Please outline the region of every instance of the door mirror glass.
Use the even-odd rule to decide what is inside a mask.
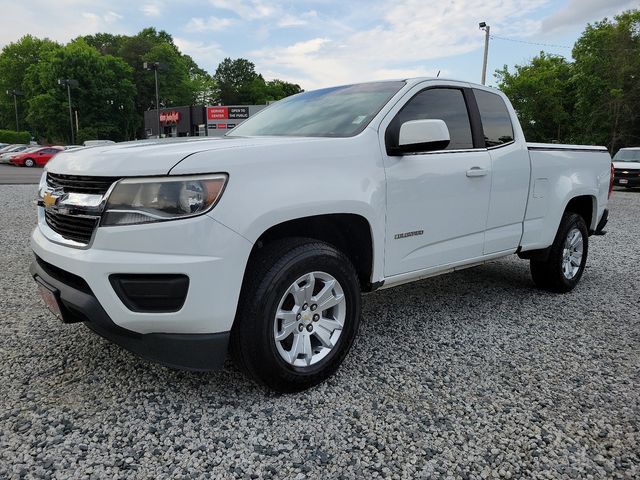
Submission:
[[[398,145],[398,149],[402,153],[411,153],[432,151],[445,149],[450,144],[450,136],[448,128],[445,122],[439,119],[422,119],[404,122],[400,127]]]

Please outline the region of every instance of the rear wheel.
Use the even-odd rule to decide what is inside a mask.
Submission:
[[[29,167],[33,167],[35,166],[35,162],[33,159],[29,158],[26,158],[24,162],[24,166]]]
[[[563,217],[559,228],[546,260],[531,260],[530,264],[532,277],[535,283],[539,288],[553,292],[562,293],[571,291],[579,283],[586,264],[588,249],[588,230],[583,218],[578,214],[566,212]]]
[[[360,289],[356,271],[347,257],[329,244],[313,240],[296,238],[277,241],[265,247],[255,255],[248,269],[232,334],[231,351],[235,363],[256,380],[277,391],[288,392],[303,390],[321,382],[334,373],[344,359],[352,344],[359,326],[360,314]]]

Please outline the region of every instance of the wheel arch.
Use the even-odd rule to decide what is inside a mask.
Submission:
[[[597,220],[597,200],[595,195],[592,195],[580,195],[572,197],[567,203],[563,212],[571,212],[580,215],[584,220],[590,235],[595,229],[595,223]]]
[[[247,265],[251,263],[252,259],[257,252],[266,245],[276,240],[291,237],[303,237],[326,242],[343,252],[350,260],[356,269],[363,292],[375,290],[379,285],[372,283],[374,254],[373,233],[371,225],[367,219],[362,215],[350,213],[332,213],[300,217],[284,221],[270,227],[262,233],[256,241],[249,257]]]
[[[597,219],[597,200],[596,196],[590,193],[586,193],[573,196],[566,200],[564,207],[560,212],[559,219],[553,223],[557,225],[553,232],[552,243],[561,225],[562,219],[567,211],[581,216],[585,222],[589,236],[595,231]],[[523,259],[531,259],[545,261],[549,254],[551,247],[549,243],[547,247],[528,250],[518,252],[518,256]]]

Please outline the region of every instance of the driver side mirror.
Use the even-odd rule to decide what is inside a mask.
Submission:
[[[450,142],[450,136],[448,128],[445,122],[439,119],[423,119],[404,122],[401,126],[399,131],[397,151],[401,154],[433,151],[446,149]]]

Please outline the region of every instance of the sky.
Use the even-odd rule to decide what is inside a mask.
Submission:
[[[102,32],[133,34],[148,26],[168,31],[182,51],[212,74],[223,57],[248,58],[267,80],[277,78],[299,84],[305,90],[352,82],[421,76],[437,76],[479,82],[481,77],[484,35],[477,24],[484,20],[491,28],[487,83],[495,84],[494,71],[506,65],[524,64],[542,50],[570,58],[572,45],[587,24],[638,6],[638,0],[311,0],[284,1],[276,0],[189,0],[185,1],[143,0],[135,2],[123,0],[0,0],[0,48],[26,34],[66,42],[80,35]]]

